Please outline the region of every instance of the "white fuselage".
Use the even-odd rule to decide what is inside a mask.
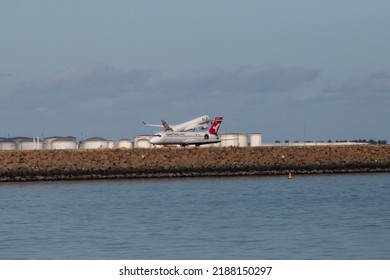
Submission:
[[[200,117],[199,117],[189,121],[185,122],[181,124],[176,125],[172,125],[171,127],[173,131],[186,131],[193,130],[198,128],[205,129],[207,128],[210,121],[210,120],[209,116],[205,115]]]
[[[151,145],[180,145],[184,146],[189,145],[200,145],[216,143],[222,142],[217,135],[203,132],[161,132],[156,134],[150,140]]]

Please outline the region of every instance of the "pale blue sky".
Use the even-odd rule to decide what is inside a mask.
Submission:
[[[324,1],[304,0],[256,0],[199,0],[195,1],[175,0],[156,1],[120,0],[109,1],[95,0],[62,1],[46,0],[23,1],[0,0],[0,136],[72,135],[78,138],[96,136],[116,139],[155,132],[152,128],[143,127],[142,121],[158,123],[162,117],[172,124],[205,114],[225,116],[220,132],[261,132],[265,141],[270,142],[277,140],[380,139],[390,141],[390,60],[389,1],[337,0]]]

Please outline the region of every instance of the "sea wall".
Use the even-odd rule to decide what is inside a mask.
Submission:
[[[296,173],[294,174],[329,173],[373,172],[390,172],[390,145],[360,145],[328,146],[313,146],[295,147],[281,146],[232,148],[166,148],[144,149],[125,149],[75,150],[43,150],[21,151],[0,151],[0,181],[60,180],[79,179],[126,178],[204,176],[262,175]]]

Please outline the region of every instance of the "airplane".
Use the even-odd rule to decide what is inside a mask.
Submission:
[[[183,132],[185,131],[174,132],[168,131],[156,133],[150,140],[151,145],[178,145],[182,146],[193,145],[198,146],[206,144],[218,143],[222,141],[217,134],[222,121],[223,117],[215,117],[215,118],[208,132],[209,133],[199,132]]]
[[[144,122],[143,123],[148,126],[163,127],[165,132],[183,132],[192,130],[193,131],[198,128],[203,129],[207,129],[210,122],[210,117],[206,115],[204,115],[189,121],[176,125],[172,125],[170,126],[166,121],[162,120],[161,119],[162,125],[158,125],[148,124]]]

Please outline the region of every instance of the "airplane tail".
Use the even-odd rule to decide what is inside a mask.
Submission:
[[[165,132],[170,131],[172,131],[172,129],[166,121],[162,120],[161,121]]]
[[[223,117],[215,117],[215,118],[209,130],[209,133],[212,134],[217,134],[222,121]]]

